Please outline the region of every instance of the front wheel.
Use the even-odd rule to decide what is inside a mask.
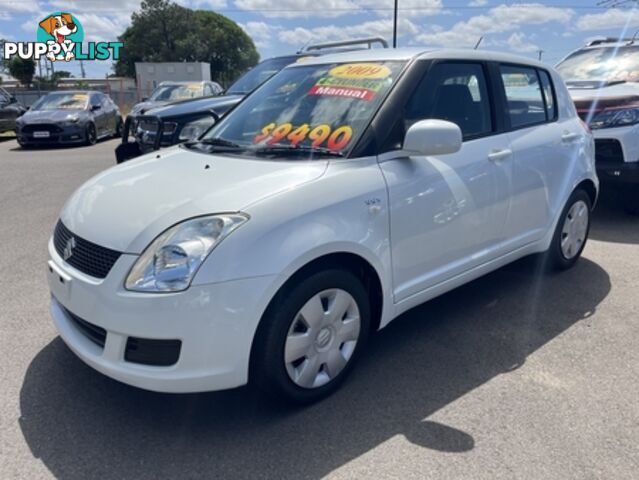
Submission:
[[[547,253],[549,268],[556,270],[564,270],[573,266],[580,257],[587,241],[590,227],[590,217],[592,205],[589,195],[584,190],[578,189],[573,192],[565,206],[556,228],[549,251]]]
[[[118,138],[122,137],[123,126],[123,122],[121,117],[116,120],[116,124],[114,134],[114,138]]]
[[[86,128],[85,135],[85,141],[86,145],[95,145],[97,141],[97,137],[96,128],[94,124],[93,123],[89,123]]]
[[[317,272],[278,293],[263,318],[256,336],[250,378],[265,392],[278,399],[301,404],[312,403],[335,391],[351,370],[368,337],[370,322],[370,309],[367,292],[360,280],[348,271],[335,269]]]

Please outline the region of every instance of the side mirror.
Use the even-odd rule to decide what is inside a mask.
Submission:
[[[91,107],[91,111],[96,111],[101,109],[101,105],[92,105]]]
[[[141,102],[144,102],[148,101],[149,97],[142,97]]]
[[[10,95],[9,100],[10,103],[17,103],[17,99],[14,95]]]
[[[417,155],[440,155],[451,154],[459,151],[462,146],[462,133],[459,126],[451,122],[435,119],[417,121],[407,130],[404,140],[403,149],[409,153]]]

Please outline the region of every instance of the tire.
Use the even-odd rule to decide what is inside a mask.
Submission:
[[[123,123],[122,118],[118,118],[116,124],[116,126],[113,137],[116,138],[120,138],[122,135]]]
[[[85,144],[89,146],[94,145],[97,143],[97,134],[95,124],[91,123],[89,123],[86,128],[85,131]]]
[[[371,314],[368,294],[360,279],[348,271],[339,269],[329,269],[314,273],[301,281],[284,287],[276,296],[265,313],[256,334],[251,362],[251,383],[277,401],[298,404],[307,404],[320,400],[335,391],[349,374],[365,345],[369,335]],[[341,307],[331,316],[331,310],[337,307],[336,301]]]
[[[560,271],[571,268],[580,257],[587,242],[590,226],[590,219],[592,204],[590,197],[584,190],[578,189],[572,193],[563,210],[558,223],[549,249],[546,253],[546,264],[550,270]]]

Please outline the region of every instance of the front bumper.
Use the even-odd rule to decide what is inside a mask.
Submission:
[[[277,276],[258,277],[207,285],[191,286],[187,291],[170,294],[154,294],[131,292],[123,288],[123,281],[138,256],[122,254],[105,279],[99,280],[81,273],[63,261],[49,241],[48,281],[52,297],[50,309],[54,322],[62,338],[72,351],[90,366],[108,376],[127,384],[150,390],[166,392],[191,392],[227,389],[247,383],[251,345],[259,320],[270,299],[269,292]],[[131,362],[126,359],[128,340],[133,337],[148,340],[162,340],[179,341],[181,345],[177,362],[169,366],[152,366]],[[104,347],[98,346],[72,317],[78,317],[105,332]]]
[[[50,144],[72,144],[86,142],[86,132],[84,127],[80,125],[73,125],[75,126],[61,127],[55,130],[43,129],[43,131],[49,131],[49,137],[39,137],[35,136],[35,132],[25,132],[18,128],[16,135],[20,144],[25,145]]]
[[[639,125],[634,126],[593,130],[593,134],[595,138],[596,154],[596,167],[598,176],[602,182],[629,183],[639,183]]]

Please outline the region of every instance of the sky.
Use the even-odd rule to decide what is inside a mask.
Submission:
[[[632,36],[639,28],[639,8],[607,8],[600,6],[601,0],[508,1],[504,0],[399,0],[398,46],[435,46],[472,48],[482,35],[481,49],[513,52],[537,58],[542,49],[542,60],[554,65],[566,55],[591,39],[604,36]],[[236,21],[253,39],[262,58],[293,53],[309,42],[337,40],[356,37],[381,35],[390,41],[392,37],[392,16],[394,0],[174,0],[185,7],[216,11]],[[140,0],[0,0],[0,37],[12,41],[35,41],[38,22],[52,11],[69,11],[79,19],[85,29],[85,41],[114,41],[130,23],[131,13],[140,7]],[[90,61],[84,63],[87,77],[102,77],[111,72],[111,61]],[[68,70],[80,77],[80,62],[70,62],[57,68]]]

